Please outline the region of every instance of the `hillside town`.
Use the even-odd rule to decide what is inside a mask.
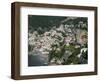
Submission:
[[[35,22],[34,16],[30,16],[29,19],[29,23],[28,40],[28,66],[44,66],[61,65],[70,65],[83,64],[87,64],[88,62],[88,29],[88,25],[87,23],[88,19],[84,17],[65,17],[60,20],[59,17],[54,19],[51,17],[53,19],[48,20],[44,15],[44,19],[43,18],[41,19],[46,20],[48,21],[45,23],[41,24],[37,26],[35,24],[31,23],[30,22]],[[57,23],[54,21],[58,19],[59,21]],[[47,22],[48,25],[46,26],[48,27],[45,27]],[[38,24],[40,20],[39,21],[37,20],[38,23],[35,23]],[[30,20],[33,18],[34,20]],[[48,24],[50,23],[51,25]],[[36,26],[36,28],[34,27]]]

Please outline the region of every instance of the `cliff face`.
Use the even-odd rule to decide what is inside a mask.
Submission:
[[[88,43],[87,42],[88,32],[87,18],[73,17],[50,17],[40,16],[40,18],[39,19],[39,15],[37,20],[35,22],[35,20],[37,16],[29,16],[29,22],[28,45],[28,64],[30,66],[37,66],[54,65],[60,65],[79,64],[84,64],[88,63],[87,52],[88,48],[87,47]],[[42,20],[39,20],[41,18]],[[39,22],[42,21],[44,22]],[[33,22],[34,24],[31,23]]]

